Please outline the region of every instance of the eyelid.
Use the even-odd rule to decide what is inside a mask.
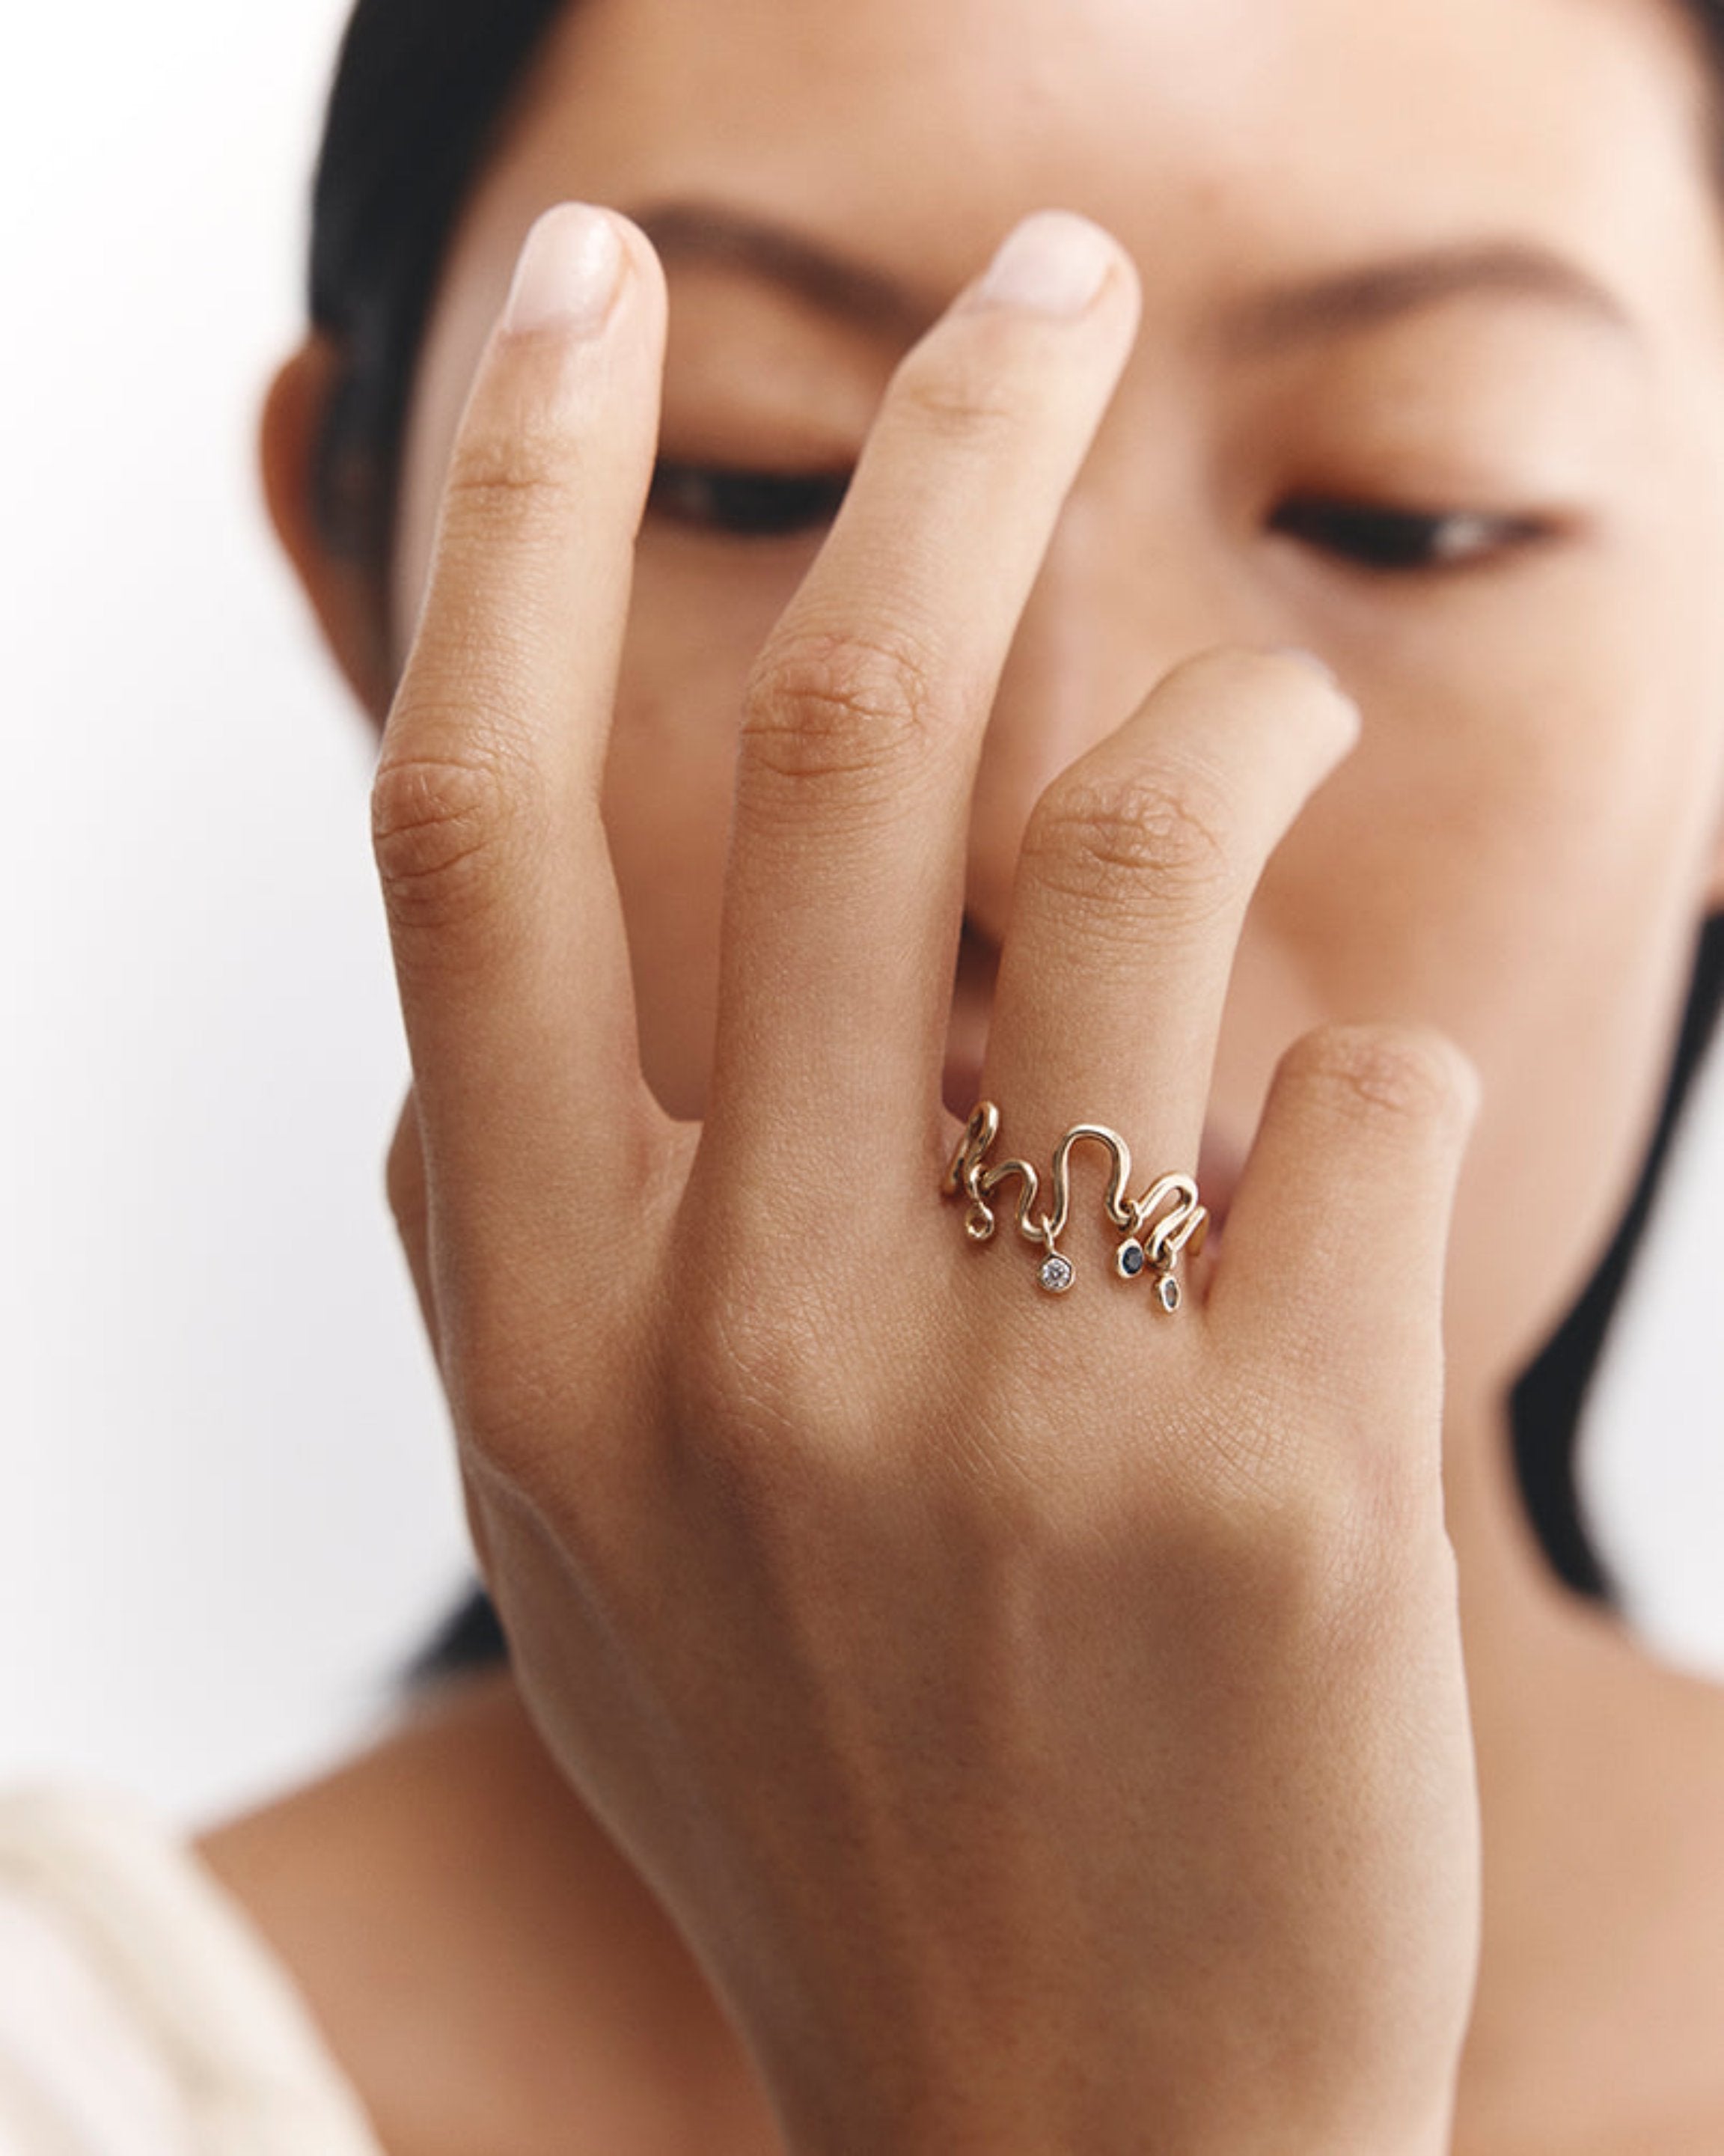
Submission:
[[[1521,511],[1428,506],[1313,490],[1284,496],[1267,518],[1267,529],[1357,572],[1374,577],[1441,576],[1482,567],[1557,534],[1551,519]],[[685,459],[660,451],[646,506],[650,516],[714,541],[739,544],[800,536],[829,526],[847,491],[852,470],[774,467],[711,459]]]
[[[1455,574],[1495,562],[1561,536],[1562,520],[1535,512],[1429,506],[1310,491],[1285,497],[1271,510],[1265,528],[1368,575],[1402,576]]]
[[[699,533],[737,542],[787,536],[825,528],[835,516],[853,475],[853,469],[778,469],[709,460],[685,460],[661,454],[655,465],[647,505],[649,513]]]

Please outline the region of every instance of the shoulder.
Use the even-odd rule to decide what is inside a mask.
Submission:
[[[747,2061],[685,1948],[643,1883],[554,1769],[505,1675],[464,1681],[434,1697],[369,1751],[324,1779],[203,1836],[200,1853],[291,1972],[394,2156],[469,2156],[475,2146],[522,2156],[567,2156],[572,2145],[628,2151],[686,2148],[717,2156],[765,2156],[778,2146]]]
[[[238,2156],[275,2156],[311,2146],[334,2156],[377,2156],[377,2143],[292,1985],[259,1936],[191,1852],[142,1806],[95,1793],[41,1790],[0,1796],[0,2145],[20,2156],[87,2151],[90,2156],[174,2156],[216,2144]]]

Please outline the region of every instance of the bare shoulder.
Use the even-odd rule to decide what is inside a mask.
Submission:
[[[716,2156],[769,2156],[779,2145],[750,2070],[696,1968],[650,1894],[552,1767],[505,1675],[467,1681],[434,1697],[373,1748],[326,1778],[203,1836],[199,1853],[245,1907],[293,1974],[393,2156],[574,2156],[587,2148],[616,2156],[699,2149]]]

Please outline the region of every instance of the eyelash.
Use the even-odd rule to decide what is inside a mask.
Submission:
[[[1386,575],[1452,572],[1526,546],[1546,536],[1547,529],[1535,518],[1465,510],[1416,510],[1378,503],[1298,496],[1277,506],[1269,521],[1269,530],[1372,572]]]
[[[1535,519],[1467,511],[1414,510],[1365,501],[1299,495],[1278,506],[1268,521],[1268,530],[1367,572],[1387,576],[1454,572],[1531,543],[1545,534]],[[834,517],[849,484],[849,472],[782,473],[659,459],[647,504],[650,512],[674,523],[726,538],[744,540],[803,533],[825,526]]]
[[[849,485],[849,472],[781,473],[733,467],[688,464],[662,459],[656,465],[647,504],[649,512],[678,524],[733,538],[768,537],[808,531],[828,525],[835,516]]]

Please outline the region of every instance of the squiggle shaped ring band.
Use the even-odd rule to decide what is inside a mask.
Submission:
[[[1182,1290],[1177,1270],[1181,1255],[1199,1252],[1209,1220],[1193,1178],[1182,1174],[1164,1175],[1137,1199],[1128,1195],[1132,1173],[1129,1147],[1121,1134],[1101,1124],[1079,1124],[1065,1131],[1054,1152],[1048,1209],[1040,1209],[1042,1182],[1034,1166],[1017,1158],[988,1166],[987,1158],[998,1135],[1000,1116],[996,1105],[983,1101],[973,1109],[943,1181],[944,1194],[968,1199],[965,1233],[977,1245],[992,1240],[998,1224],[993,1194],[1014,1178],[1019,1183],[1015,1222],[1020,1235],[1043,1248],[1038,1278],[1043,1291],[1057,1296],[1069,1291],[1076,1277],[1073,1261],[1056,1246],[1070,1219],[1070,1157],[1079,1144],[1090,1142],[1106,1148],[1113,1163],[1104,1205],[1109,1219],[1124,1235],[1115,1254],[1115,1270],[1124,1280],[1149,1279],[1159,1308],[1171,1314],[1181,1306]]]

